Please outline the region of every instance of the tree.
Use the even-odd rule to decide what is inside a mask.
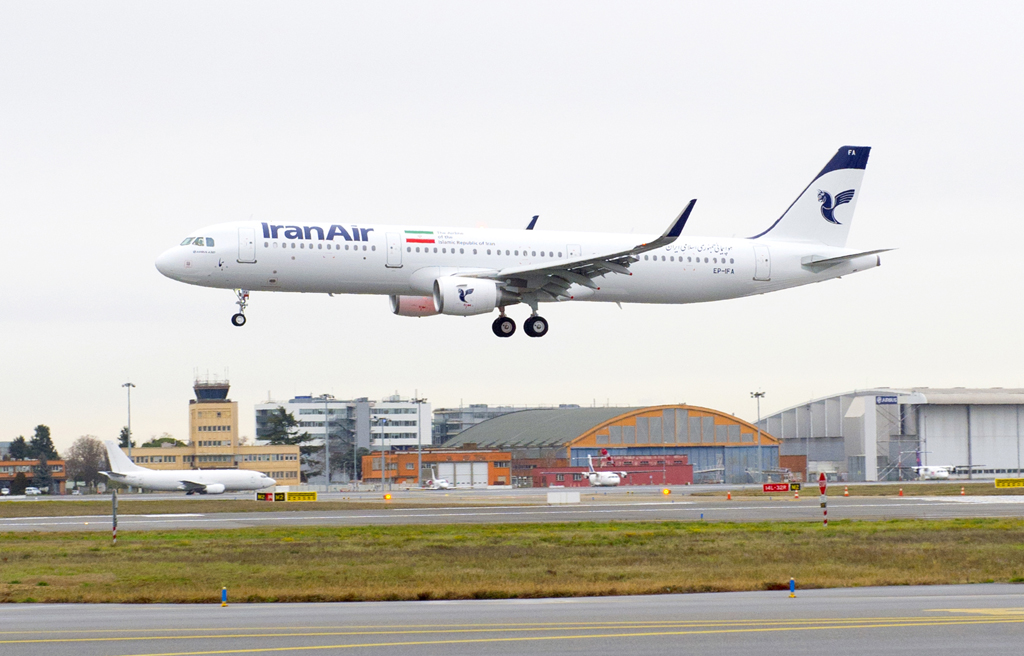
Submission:
[[[28,480],[24,472],[19,472],[15,475],[10,488],[11,494],[16,495],[22,495],[28,485]]]
[[[168,433],[164,432],[160,437],[154,437],[147,442],[143,443],[142,447],[159,447],[165,444],[168,444],[174,446],[186,446],[185,443],[175,438]]]
[[[107,469],[107,456],[105,446],[95,436],[87,435],[78,438],[67,452],[65,456],[67,476],[69,480],[78,481],[83,481],[91,485],[107,480],[99,471]]]
[[[123,448],[128,448],[130,445],[132,448],[136,447],[136,443],[130,439],[131,435],[129,428],[126,426],[122,428],[119,437],[119,446]]]
[[[320,474],[321,470],[316,468],[321,465],[318,457],[323,447],[306,444],[314,438],[307,432],[299,432],[298,422],[291,413],[288,412],[280,405],[276,410],[272,411],[267,419],[267,425],[256,439],[266,442],[271,445],[298,445],[300,449],[303,480],[307,480],[308,476],[314,476]]]
[[[51,439],[49,426],[39,425],[34,430],[34,435],[29,444],[29,457],[42,460],[51,459],[59,459],[58,453]]]
[[[8,457],[12,460],[23,460],[29,458],[29,448],[24,436],[17,436],[11,443],[8,453]]]
[[[40,458],[38,464],[33,467],[33,486],[43,489],[47,489],[48,493],[54,493],[54,482],[50,466],[46,458]]]

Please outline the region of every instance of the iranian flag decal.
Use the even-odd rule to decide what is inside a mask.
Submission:
[[[431,244],[435,243],[433,231],[411,230],[405,230],[405,241],[408,243],[412,243]]]

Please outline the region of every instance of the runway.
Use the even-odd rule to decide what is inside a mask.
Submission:
[[[585,495],[585,503],[569,506],[512,505],[471,508],[438,505],[420,508],[389,508],[384,505],[378,510],[297,511],[237,513],[189,513],[165,515],[119,515],[119,531],[195,529],[223,529],[264,526],[356,526],[410,524],[474,524],[602,521],[822,521],[822,514],[817,495],[809,499],[739,497],[730,501],[717,497],[684,496],[674,499],[639,498],[635,501],[621,495],[607,502],[595,494]],[[856,519],[930,518],[938,519],[1024,516],[1024,496],[965,496],[961,497],[830,497],[828,502],[829,520]],[[110,531],[110,518],[102,516],[76,516],[72,517],[36,517],[0,518],[0,531]]]
[[[1011,585],[981,584],[977,585],[797,591],[795,600],[785,592],[766,592],[565,599],[310,604],[200,605],[8,605],[0,608],[0,651],[7,656],[45,654],[49,656],[279,654],[341,651],[354,654],[576,654],[619,656],[624,653],[697,653],[708,656],[748,653],[775,655],[827,654],[834,656],[874,653],[926,654],[943,653],[1019,654],[1024,634],[1024,587]]]

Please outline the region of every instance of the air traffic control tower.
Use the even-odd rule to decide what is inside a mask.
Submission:
[[[229,447],[233,449],[238,446],[238,422],[237,403],[227,398],[230,387],[229,381],[211,380],[202,381],[197,379],[193,387],[196,399],[190,400],[189,417],[189,441],[200,449],[199,454],[205,448]]]

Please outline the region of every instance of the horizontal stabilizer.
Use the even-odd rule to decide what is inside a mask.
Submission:
[[[806,267],[818,269],[822,269],[849,261],[857,258],[881,253],[890,251],[895,249],[878,249],[831,257],[815,255],[806,256],[801,259],[801,264]]]

